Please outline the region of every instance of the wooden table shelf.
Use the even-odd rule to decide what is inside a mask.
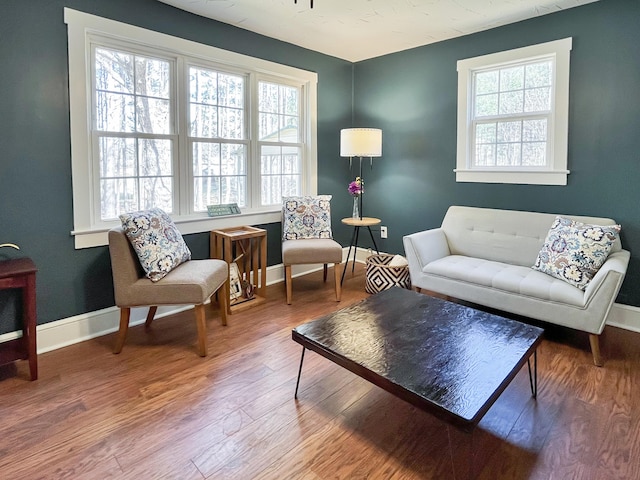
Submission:
[[[249,226],[239,226],[210,231],[210,257],[224,260],[230,264],[236,261],[241,279],[245,278],[253,285],[254,293],[253,298],[249,299],[242,297],[229,300],[229,313],[251,307],[263,302],[266,298],[267,240],[267,230]]]
[[[19,258],[0,262],[0,289],[22,289],[22,337],[0,344],[0,365],[23,359],[28,360],[31,380],[36,380],[38,376],[37,365],[36,330],[36,275],[37,269],[31,258]]]

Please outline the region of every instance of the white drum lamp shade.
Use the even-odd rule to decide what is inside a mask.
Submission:
[[[341,129],[340,155],[343,157],[381,157],[382,153],[382,130],[370,128],[351,128],[351,129]]]

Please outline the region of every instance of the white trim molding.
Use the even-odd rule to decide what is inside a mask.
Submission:
[[[115,332],[119,325],[119,310],[116,306],[63,319],[37,326],[37,345],[39,354],[51,351]],[[640,308],[616,303],[612,306],[606,325],[640,333]],[[267,267],[267,286],[284,282],[284,273],[283,264]],[[292,274],[294,278],[320,270],[323,267],[316,265],[293,265]],[[159,307],[156,317],[160,318],[193,308],[188,306]],[[144,323],[147,312],[146,308],[132,308],[130,326]],[[368,249],[358,248],[356,254],[356,262],[364,264],[366,259],[372,252]],[[22,331],[0,335],[0,343],[21,337]],[[347,249],[343,247],[343,263],[346,259]]]

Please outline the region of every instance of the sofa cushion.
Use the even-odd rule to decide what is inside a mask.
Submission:
[[[191,259],[191,253],[176,226],[168,215],[162,210],[158,208],[122,214],[120,218],[124,230],[137,255],[141,265],[146,275],[151,281],[156,282],[163,278],[173,269],[182,263]]]
[[[574,286],[584,290],[606,260],[619,234],[620,225],[611,225],[605,226],[582,223],[562,216],[557,216],[548,233],[544,243],[532,268],[562,280]]]
[[[423,273],[448,278],[454,280],[480,285],[508,292],[554,302],[564,303],[580,307],[585,306],[585,295],[581,290],[565,282],[527,267],[471,257],[456,255],[451,255],[431,262],[423,268]]]

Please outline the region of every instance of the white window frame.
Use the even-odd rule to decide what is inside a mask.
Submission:
[[[164,56],[189,57],[203,62],[224,66],[228,69],[245,72],[252,78],[265,78],[285,84],[297,85],[302,87],[301,108],[305,114],[301,119],[302,162],[303,166],[302,193],[313,195],[317,193],[317,74],[312,72],[259,59],[81,12],[64,7],[64,18],[68,31],[71,153],[74,228],[71,233],[74,237],[76,249],[108,245],[107,231],[119,222],[102,222],[96,218],[95,199],[100,197],[93,180],[91,128],[92,116],[92,62],[91,49],[92,39],[99,37],[136,44],[142,49],[158,52]],[[242,214],[224,217],[209,217],[204,213],[189,213],[184,201],[192,202],[181,190],[180,201],[172,217],[183,234],[204,232],[220,228],[250,224],[273,223],[281,221],[281,205],[258,208],[242,208]],[[249,169],[259,169],[259,156],[256,162],[257,140],[249,133]],[[248,195],[259,195],[259,181],[249,173]],[[186,145],[179,145],[180,169],[186,168],[184,161],[188,158]],[[252,105],[257,105],[257,91],[250,89],[248,102]],[[186,188],[184,177],[176,170],[182,190]],[[256,128],[251,123],[251,119],[247,119],[249,129]],[[186,101],[179,98],[178,102]]]
[[[567,168],[568,158],[569,69],[572,37],[564,39],[457,61],[458,81],[457,159],[455,171],[457,182],[495,183],[552,185],[566,185],[569,172]],[[551,57],[553,60],[553,83],[551,97],[551,120],[548,132],[547,166],[538,168],[534,167],[478,167],[473,165],[474,133],[472,127],[473,123],[474,73],[482,70],[503,68],[511,64],[527,62]]]

